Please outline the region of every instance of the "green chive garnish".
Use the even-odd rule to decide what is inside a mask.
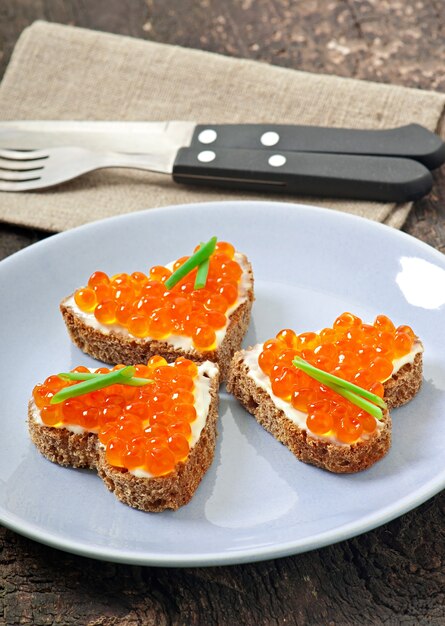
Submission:
[[[383,399],[369,391],[364,389],[361,387],[334,375],[333,375],[310,364],[299,356],[295,356],[293,364],[300,369],[311,375],[311,371],[323,377],[324,381],[327,383],[331,383],[356,393],[376,404],[382,408],[386,408],[386,404]]]
[[[382,409],[358,394],[336,385],[331,385],[331,388],[337,393],[357,406],[373,416],[380,421],[383,419]]]
[[[83,381],[78,384],[64,388],[59,391],[51,398],[50,403],[55,404],[62,402],[67,399],[86,394],[109,386],[115,384],[127,384],[129,380],[133,377],[136,369],[132,366],[128,366],[119,370],[113,371],[107,374],[99,375],[91,379]]]
[[[209,269],[209,258],[199,265],[194,285],[195,290],[204,288],[207,281],[207,277]]]
[[[104,376],[105,374],[100,373],[88,372],[63,372],[58,374],[58,377],[63,380],[70,381],[81,381],[90,380],[95,378]],[[141,386],[154,382],[150,379],[133,377],[127,380],[125,385],[136,386]]]
[[[386,404],[382,398],[350,382],[333,375],[310,364],[300,357],[296,356],[293,361],[293,365],[300,369],[319,382],[330,388],[367,412],[374,416],[377,420],[382,420],[383,416],[381,408],[386,408]]]
[[[212,237],[208,242],[204,244],[191,256],[166,280],[165,285],[167,289],[171,289],[173,287],[196,267],[200,265],[209,258],[216,248],[217,237]]]
[[[197,273],[194,285],[195,290],[204,288],[206,284],[209,268],[210,263],[208,258],[201,263],[198,267]],[[201,247],[203,244],[201,242]]]

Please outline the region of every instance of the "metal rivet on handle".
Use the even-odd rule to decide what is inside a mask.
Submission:
[[[204,144],[208,144],[212,143],[216,140],[217,136],[217,134],[215,130],[211,129],[205,129],[200,132],[198,136],[198,140],[202,143]]]
[[[215,152],[208,150],[199,153],[197,157],[200,162],[207,163],[213,161],[216,157],[216,156]]]
[[[267,146],[273,146],[277,144],[280,138],[279,134],[273,131],[269,131],[264,133],[261,137],[260,141],[261,141],[262,145]]]
[[[269,165],[273,166],[274,167],[278,167],[283,166],[286,162],[286,157],[282,155],[278,154],[275,154],[270,157],[268,161]]]

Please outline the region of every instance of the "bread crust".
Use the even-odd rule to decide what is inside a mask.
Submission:
[[[85,432],[81,434],[74,433],[64,428],[54,428],[36,422],[33,416],[35,405],[31,399],[28,406],[28,428],[30,436],[33,442],[42,454],[49,460],[60,465],[78,468],[85,468],[96,469],[98,461],[98,456],[97,435],[94,433]]]
[[[106,460],[104,451],[95,433],[76,434],[65,428],[54,428],[40,424],[32,417],[35,410],[34,400],[30,400],[28,408],[28,428],[32,440],[41,453],[50,461],[65,466],[90,468],[96,470],[109,490],[113,492],[119,500],[132,507],[148,512],[158,512],[168,509],[176,510],[190,501],[202,479],[213,461],[217,434],[219,373],[212,377],[210,389],[211,401],[205,425],[197,441],[190,451],[186,461],[178,463],[174,471],[167,475],[158,477],[136,477],[128,471],[111,466]]]
[[[312,435],[300,428],[289,419],[282,410],[277,407],[268,393],[257,385],[249,375],[249,369],[244,360],[245,351],[240,351],[234,355],[228,377],[227,388],[268,432],[289,448],[299,460],[336,473],[352,473],[367,469],[387,454],[391,444],[391,419],[388,410],[384,410],[382,425],[378,427],[374,433],[367,438],[351,444],[339,444]],[[388,408],[400,406],[410,400],[419,390],[422,379],[422,354],[418,353],[413,363],[403,366],[394,377],[385,383],[385,398],[388,402]]]
[[[200,352],[193,348],[186,350],[174,347],[166,341],[140,338],[125,336],[113,330],[105,333],[88,325],[67,303],[73,294],[61,301],[60,309],[70,337],[74,344],[86,353],[98,360],[108,364],[117,364],[134,365],[140,363],[146,363],[151,356],[158,355],[163,356],[169,363],[181,356],[199,362],[207,360],[214,362],[219,366],[221,379],[226,379],[230,365],[231,358],[240,347],[249,325],[252,306],[254,299],[253,275],[251,265],[246,259],[246,268],[251,280],[251,288],[246,295],[246,300],[229,316],[229,323],[223,340],[216,350],[204,352]]]
[[[404,405],[414,397],[420,389],[423,378],[423,355],[420,351],[415,357],[413,363],[408,363],[403,366],[389,379],[384,383],[385,391],[384,398],[389,409],[395,408]]]

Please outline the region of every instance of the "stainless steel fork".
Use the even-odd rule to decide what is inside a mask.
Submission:
[[[56,185],[75,178],[93,170],[113,167],[138,169],[166,173],[172,170],[172,159],[167,154],[163,158],[158,155],[142,154],[130,154],[110,152],[97,152],[82,148],[74,147],[57,147],[49,149],[22,151],[0,149],[0,191],[17,192],[44,188]]]

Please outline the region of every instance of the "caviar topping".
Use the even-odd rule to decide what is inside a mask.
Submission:
[[[292,329],[284,329],[273,338],[265,342],[258,358],[259,367],[269,379],[273,393],[297,410],[307,414],[306,426],[313,433],[322,436],[331,436],[344,443],[351,443],[373,432],[377,427],[376,419],[366,411],[340,396],[337,392],[292,365],[293,360],[298,357],[317,368],[358,386],[383,399],[384,393],[383,383],[393,373],[393,361],[407,354],[412,350],[416,337],[409,325],[396,328],[388,316],[378,315],[372,325],[363,323],[361,319],[346,311],[336,319],[332,327],[323,329],[318,333],[307,332],[297,335]]]
[[[135,375],[152,383],[144,385],[129,385],[117,383],[75,397],[71,397],[57,404],[51,403],[51,399],[61,390],[82,385],[82,380],[69,380],[56,376],[49,376],[44,383],[34,386],[33,397],[44,425],[57,427],[77,426],[97,434],[104,447],[107,460],[113,466],[132,470],[139,469],[155,476],[160,476],[172,472],[178,463],[189,455],[193,424],[197,418],[194,395],[198,371],[197,365],[188,359],[179,358],[169,366],[163,357],[155,356],[150,359],[146,365],[134,365]],[[110,370],[103,368],[96,369],[93,373],[109,375],[125,368],[121,364]],[[87,368],[78,367],[71,372],[86,375],[91,373]]]
[[[236,249],[228,242],[216,242],[212,240],[196,250],[193,256],[197,255],[207,246],[203,257],[192,263],[193,268],[188,270],[176,281],[170,281],[194,257],[182,257],[173,264],[172,270],[162,266],[153,266],[147,274],[135,272],[131,275],[124,273],[110,277],[100,271],[93,272],[86,286],[77,290],[74,295],[75,302],[81,311],[94,315],[98,322],[105,325],[119,325],[138,338],[166,339],[171,335],[190,337],[195,348],[201,351],[215,350],[217,342],[217,332],[226,326],[231,308],[238,299],[243,269],[234,257]],[[212,245],[214,251],[208,256]],[[199,289],[195,286],[197,279]],[[207,262],[207,273],[204,277]]]

